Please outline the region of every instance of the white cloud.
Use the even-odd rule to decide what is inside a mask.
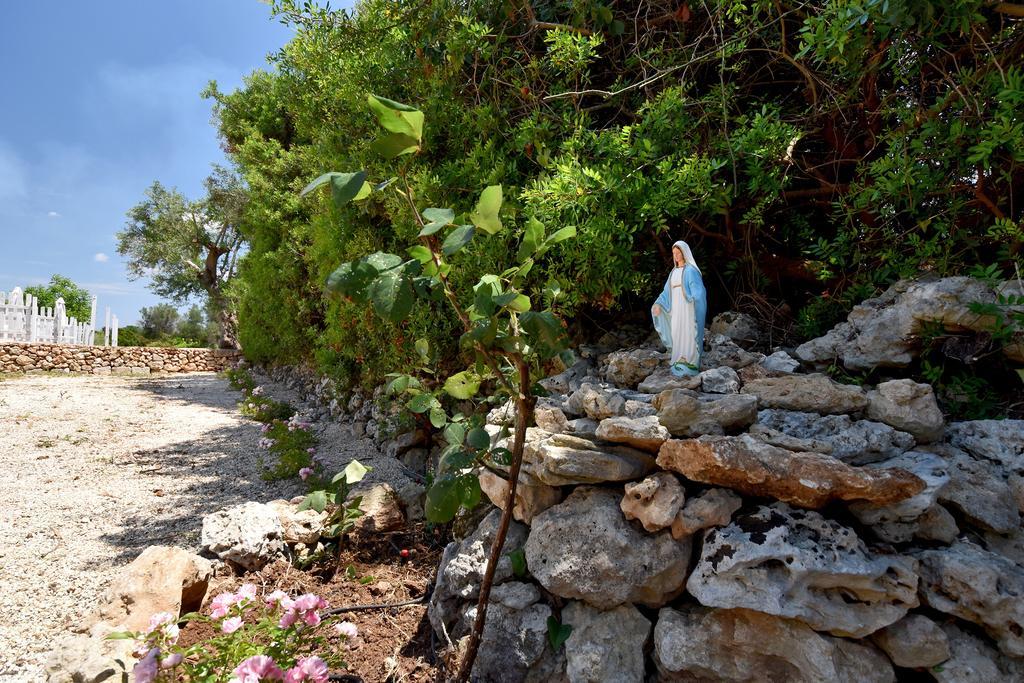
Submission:
[[[101,263],[108,262],[109,258],[105,253],[99,252],[94,255],[94,261]]]
[[[50,218],[57,218],[62,217],[60,213],[56,211],[49,211],[46,215]]]

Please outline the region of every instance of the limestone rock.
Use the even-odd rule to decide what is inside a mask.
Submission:
[[[925,489],[909,498],[891,505],[879,506],[861,502],[854,502],[848,507],[862,524],[872,527],[873,532],[881,539],[891,542],[907,542],[917,533],[917,520],[935,505],[940,491],[946,486],[950,479],[944,460],[933,453],[911,451],[877,465],[867,465],[868,468],[886,467],[903,469],[913,474],[925,482]]]
[[[759,362],[765,358],[763,354],[746,351],[724,335],[713,334],[707,336],[705,342],[708,349],[702,356],[701,369],[708,369],[726,366],[736,370]]]
[[[488,681],[519,681],[524,679],[529,669],[541,659],[547,642],[547,620],[552,614],[549,606],[542,604],[532,604],[517,608],[492,600],[487,611],[487,617],[472,675],[473,680]],[[466,609],[462,619],[465,624],[472,624],[476,617],[477,607],[474,603]]]
[[[477,599],[479,592],[479,586],[487,567],[490,549],[500,521],[501,511],[493,508],[469,536],[462,540],[449,543],[444,550],[438,569],[435,585],[428,608],[428,617],[438,637],[445,643],[445,633],[454,641],[465,633],[466,626],[462,621],[462,602]],[[523,547],[529,528],[513,520],[510,525],[503,550],[494,574],[494,589],[514,576],[509,554]]]
[[[837,414],[858,412],[866,408],[868,403],[864,390],[860,386],[838,384],[822,373],[809,375],[792,375],[754,380],[743,386],[743,393],[757,396],[760,407],[826,414]]]
[[[699,530],[726,525],[730,522],[732,516],[742,505],[742,499],[736,494],[728,489],[712,488],[698,496],[688,500],[671,524],[671,530],[674,538],[681,539],[691,536]]]
[[[744,429],[754,422],[757,416],[757,401],[755,397],[743,394],[711,395],[696,394],[686,390],[674,389],[658,394],[651,403],[658,411],[659,421],[675,436],[698,436],[702,434],[721,434],[727,431]]]
[[[740,388],[740,380],[735,370],[726,366],[700,372],[701,386],[703,392],[717,394],[730,394],[737,393]]]
[[[625,405],[625,416],[632,418],[642,418],[651,416],[655,416],[657,412],[650,402],[644,402],[631,399],[627,399]]]
[[[663,607],[654,630],[654,655],[661,681],[693,681],[751,683],[758,681],[797,683],[890,683],[896,679],[892,667],[882,654],[869,646],[817,633],[802,622],[744,609],[727,609],[711,610],[698,606],[687,606],[679,610]]]
[[[975,459],[962,451],[944,444],[935,444],[927,449],[944,457],[950,474],[950,481],[939,494],[939,501],[952,508],[970,523],[980,528],[1002,533],[1009,533],[1020,526],[1020,514],[1013,493],[1003,477],[1001,468],[996,464]]]
[[[769,409],[758,411],[757,425],[778,431],[795,438],[825,443],[830,446],[830,454],[849,464],[860,465],[892,458],[914,447],[915,441],[913,436],[905,432],[898,431],[883,423],[867,420],[853,420],[849,415],[820,415],[816,413]],[[801,448],[792,450],[806,450]]]
[[[762,334],[759,323],[751,316],[747,314],[733,311],[727,311],[716,315],[713,319],[709,328],[710,333],[714,335],[724,335],[741,346],[748,348],[760,342],[762,338]]]
[[[514,519],[529,524],[536,515],[560,501],[562,496],[560,489],[544,484],[526,472],[521,471],[517,486],[513,511]],[[496,507],[503,509],[507,499],[509,486],[508,480],[484,468],[479,475],[481,490]]]
[[[606,360],[607,364],[604,375],[606,380],[618,386],[633,389],[655,371],[661,362],[663,354],[650,348],[640,348],[626,351],[616,351],[609,354]]]
[[[569,421],[569,433],[575,436],[587,439],[592,439],[596,438],[596,431],[599,424],[598,422],[589,418],[578,418]]]
[[[120,680],[120,673],[132,670],[135,659],[132,653],[135,641],[122,639],[112,640],[105,639],[107,635],[118,630],[101,621],[88,634],[68,634],[51,643],[51,650],[44,666],[47,683],[109,683]]]
[[[298,510],[298,506],[286,500],[274,500],[267,503],[276,512],[282,528],[282,540],[289,544],[302,543],[308,545],[315,545],[321,536],[327,516],[326,512],[318,512],[312,509]]]
[[[623,605],[607,611],[598,610],[582,602],[572,601],[563,609],[561,616],[562,623],[572,625],[572,631],[565,644],[568,680],[572,683],[605,683],[611,681],[640,681],[644,679],[645,666],[644,645],[651,632],[652,624],[632,605]]]
[[[687,583],[687,590],[704,606],[753,609],[778,616],[800,619],[813,628],[841,636],[862,637],[897,621],[918,604],[917,593],[918,580],[913,560],[897,556],[884,556],[872,554],[853,531],[812,511],[795,510],[784,504],[777,503],[734,518],[730,525],[708,532],[698,561]]]
[[[639,418],[623,417],[615,417],[607,418],[601,421],[596,431],[596,436],[606,441],[625,444],[643,450],[656,453],[663,443],[671,437],[668,429],[661,425],[657,416]]]
[[[641,478],[654,469],[654,457],[648,453],[624,446],[599,445],[590,440],[570,435],[552,435],[535,445],[528,444],[524,450],[525,468],[541,482],[553,486],[611,481],[627,481]]]
[[[1017,683],[1024,680],[1017,667],[982,639],[961,629],[952,623],[942,624],[941,629],[946,636],[952,656],[939,666],[932,669],[930,673],[938,683],[976,683],[994,681]]]
[[[800,365],[799,361],[794,358],[784,351],[779,350],[766,357],[761,363],[764,368],[771,372],[790,374],[796,371]]]
[[[811,453],[796,453],[777,448],[745,434],[734,437],[704,436],[697,439],[667,441],[661,449],[656,463],[663,468],[678,473],[691,480],[718,486],[724,486],[751,496],[768,496],[803,507],[819,508],[833,500],[863,500],[879,505],[891,505],[924,491],[925,483],[912,474],[900,469],[867,469],[848,466],[833,457]]]
[[[1024,568],[1024,526],[1008,534],[997,534],[993,532],[983,532],[982,537],[986,550],[1000,555]]]
[[[251,502],[223,509],[202,518],[201,546],[221,559],[229,561],[249,570],[259,569],[283,552],[283,531],[277,512],[268,505]]]
[[[543,379],[539,382],[544,389],[553,394],[568,394],[578,389],[581,385],[583,378],[588,377],[591,370],[591,366],[589,361],[585,359],[579,359],[571,367],[556,375]]]
[[[933,609],[979,624],[996,640],[1001,651],[1016,658],[1024,655],[1024,569],[1004,557],[988,552],[968,541],[960,541],[949,547],[921,551],[916,555],[920,561],[920,591],[923,602]]]
[[[950,424],[948,438],[951,445],[966,451],[976,458],[998,463],[1008,470],[1024,473],[1024,420],[979,420]]]
[[[941,440],[944,429],[944,418],[939,408],[931,385],[917,383],[909,379],[900,379],[881,383],[872,391],[868,393],[868,405],[866,414],[869,419],[884,423],[904,432],[911,433],[920,444]]]
[[[393,488],[387,483],[379,483],[363,489],[358,489],[352,493],[361,497],[358,508],[362,511],[363,515],[355,520],[355,528],[362,532],[379,532],[392,531],[405,526],[405,516],[401,509],[397,495]]]
[[[611,386],[587,383],[583,385],[570,396],[566,404],[568,411],[576,415],[582,415],[598,421],[606,418],[625,414],[625,398]]]
[[[534,416],[536,424],[539,428],[551,433],[566,433],[571,431],[568,419],[560,407],[551,402],[538,402],[534,412]]]
[[[935,622],[925,616],[916,614],[909,614],[901,620],[871,635],[871,640],[883,650],[897,666],[908,668],[931,668],[949,659],[951,655],[947,636]]]
[[[658,472],[637,483],[626,484],[625,493],[620,504],[621,509],[627,520],[639,520],[646,531],[652,532],[659,531],[672,525],[685,500],[684,489],[675,476],[667,472]]]
[[[640,383],[637,388],[640,392],[651,394],[658,394],[664,391],[675,389],[685,389],[689,390],[698,389],[701,383],[699,376],[675,377],[667,367],[661,367]]]
[[[625,603],[637,603],[652,607],[661,606],[682,592],[689,563],[690,543],[673,540],[668,530],[649,535],[626,521],[619,507],[620,497],[614,491],[580,486],[561,503],[535,517],[525,548],[528,565],[532,574],[547,590],[561,597],[581,599],[598,608],[609,609]]]
[[[810,438],[801,438],[777,430],[760,423],[756,423],[750,427],[747,433],[771,445],[791,451],[819,453],[826,455],[832,454],[833,450],[832,445],[828,442]],[[792,413],[796,415],[813,415],[808,413]],[[787,412],[785,411],[760,411],[763,412]]]
[[[198,610],[204,599],[213,569],[209,561],[178,547],[162,546],[149,546],[133,562],[119,572],[105,592],[92,623],[100,621],[128,630],[146,630],[151,615],[163,612],[177,614]]]
[[[955,519],[942,505],[936,504],[927,510],[918,520],[916,526],[915,537],[926,540],[932,540],[947,544],[951,544],[958,536],[960,531]]]

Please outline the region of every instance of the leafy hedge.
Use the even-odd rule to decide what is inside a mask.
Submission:
[[[247,181],[251,196],[243,230],[250,244],[233,294],[240,306],[240,338],[249,355],[264,362],[310,359],[339,379],[369,383],[415,359],[413,340],[427,336],[443,358],[453,357],[457,325],[441,308],[423,308],[399,327],[376,319],[366,307],[328,297],[322,285],[335,265],[374,251],[392,251],[413,240],[417,229],[408,209],[388,194],[338,210],[327,200],[299,200],[305,181],[329,169],[366,167],[374,121],[363,105],[368,92],[416,105],[432,123],[410,173],[420,207],[470,205],[486,184],[506,187],[507,242],[489,250],[467,249],[470,263],[453,286],[467,290],[486,272],[499,272],[509,263],[531,217],[550,227],[577,226],[578,239],[554,249],[543,266],[530,273],[535,285],[554,281],[565,295],[560,313],[572,317],[643,315],[666,270],[670,242],[687,238],[709,275],[712,307],[789,305],[802,334],[826,328],[853,300],[922,270],[951,275],[982,265],[1008,270],[1021,259],[1024,173],[1024,21],[1014,4],[964,0],[818,0],[810,2],[714,0],[704,3],[537,0],[532,2],[363,0],[351,14],[292,0],[277,0],[273,11],[296,29],[296,37],[273,56],[274,71],[254,73],[232,94],[210,88],[225,145]]]

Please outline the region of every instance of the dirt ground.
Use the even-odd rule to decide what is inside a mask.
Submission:
[[[158,544],[196,549],[203,516],[225,506],[303,494],[301,481],[265,482],[260,477],[260,425],[241,416],[235,407],[241,395],[213,374],[196,374],[147,378],[35,375],[0,379],[0,528],[5,542],[0,546],[0,683],[44,681],[43,665],[56,640],[74,627],[91,611],[116,569],[132,561],[146,546]],[[419,536],[387,540],[410,545],[418,552],[409,562],[379,544],[352,549],[345,560],[357,577],[373,576],[371,581],[348,580],[348,572],[325,578],[277,569],[281,585],[318,581],[332,606],[365,602],[389,602],[416,597],[424,592],[438,557],[430,539]],[[365,634],[349,655],[354,671],[368,681],[387,679],[389,666],[394,680],[421,680],[418,667],[426,667],[429,629],[425,627],[425,607],[353,613],[351,618]],[[380,461],[374,478],[385,476],[387,465],[371,443],[352,439],[332,424],[318,449],[340,464],[356,456],[369,464]],[[268,386],[268,394],[290,401],[288,396]]]

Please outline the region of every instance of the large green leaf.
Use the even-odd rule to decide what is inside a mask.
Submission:
[[[462,444],[466,433],[465,426],[458,422],[452,422],[448,424],[443,433],[444,440],[450,445],[457,445]]]
[[[472,240],[475,230],[473,226],[469,225],[463,225],[456,228],[447,236],[442,245],[442,253],[447,256],[450,256],[457,252]]]
[[[474,473],[459,476],[460,500],[461,505],[468,510],[471,510],[477,506],[481,499],[481,490],[478,475]]]
[[[419,150],[419,145],[416,139],[406,134],[400,133],[391,133],[375,140],[370,146],[373,151],[387,159],[393,159],[402,155],[415,152]]]
[[[409,136],[418,142],[422,140],[424,117],[422,112],[408,105],[385,98],[373,95],[368,95],[368,103],[372,111],[376,114],[379,124],[388,131]]]
[[[378,271],[385,271],[400,266],[403,261],[401,257],[397,255],[383,252],[375,252],[363,258],[365,262],[374,268]]]
[[[433,405],[429,412],[429,418],[432,425],[437,429],[443,428],[447,423],[447,415],[444,410],[440,405]]]
[[[470,330],[462,335],[460,339],[460,344],[464,347],[471,347],[476,344],[480,344],[486,348],[493,344],[497,334],[497,325],[495,320],[489,316],[480,320],[474,321]]]
[[[492,235],[502,230],[502,225],[498,215],[502,204],[502,185],[493,185],[484,189],[476,207],[469,217],[473,224],[488,234]]]
[[[542,223],[535,218],[530,218],[527,224],[522,242],[517,257],[519,262],[521,262],[533,255],[539,246],[544,236],[544,227]]]
[[[520,315],[520,323],[522,327],[529,335],[535,349],[545,358],[554,356],[561,352],[567,345],[568,339],[565,328],[559,319],[551,311],[528,311]]]
[[[392,269],[381,273],[370,285],[368,289],[369,296],[375,310],[382,318],[396,323],[405,319],[411,310],[414,300],[414,293],[410,279],[400,269]]]
[[[554,616],[550,616],[547,620],[549,643],[553,652],[557,652],[571,635],[572,630],[572,626],[568,624],[561,624]]]
[[[443,228],[453,223],[455,215],[454,210],[447,208],[428,208],[423,210],[422,217],[428,221],[420,232],[418,236],[426,236],[434,234]]]
[[[452,476],[445,476],[436,479],[426,493],[424,509],[427,520],[433,523],[446,523],[453,519],[461,504],[461,487],[457,478]]]
[[[444,391],[457,400],[465,400],[471,398],[476,395],[480,387],[481,379],[477,374],[469,371],[463,371],[451,376],[447,379],[444,385]]]
[[[546,248],[563,241],[575,237],[577,233],[577,228],[574,226],[567,226],[558,230],[543,241]]]
[[[421,393],[412,397],[406,406],[413,413],[419,414],[427,412],[435,402],[434,397],[428,393]]]
[[[483,428],[474,428],[468,432],[466,439],[468,445],[478,450],[484,450],[490,447],[491,443],[491,438],[489,433]]]
[[[308,494],[298,507],[299,511],[308,509],[312,509],[319,513],[324,511],[328,503],[327,492],[323,490],[317,490]]]
[[[366,303],[369,296],[367,290],[370,284],[377,276],[379,271],[364,260],[360,260],[340,265],[329,277],[326,284],[328,290],[339,293],[352,299],[358,303]]]
[[[501,289],[500,281],[493,275],[484,275],[474,288],[474,301],[473,306],[476,313],[481,316],[488,317],[494,314],[498,306],[503,304],[497,303],[496,297],[499,296]]]
[[[331,187],[332,197],[337,206],[342,206],[355,198],[361,192],[366,176],[365,170],[351,173],[328,172],[318,177],[310,183],[300,192],[300,196],[304,196],[322,185],[329,183]]]
[[[363,465],[357,460],[351,460],[341,474],[344,475],[346,482],[350,485],[360,482],[370,470],[371,468]]]

